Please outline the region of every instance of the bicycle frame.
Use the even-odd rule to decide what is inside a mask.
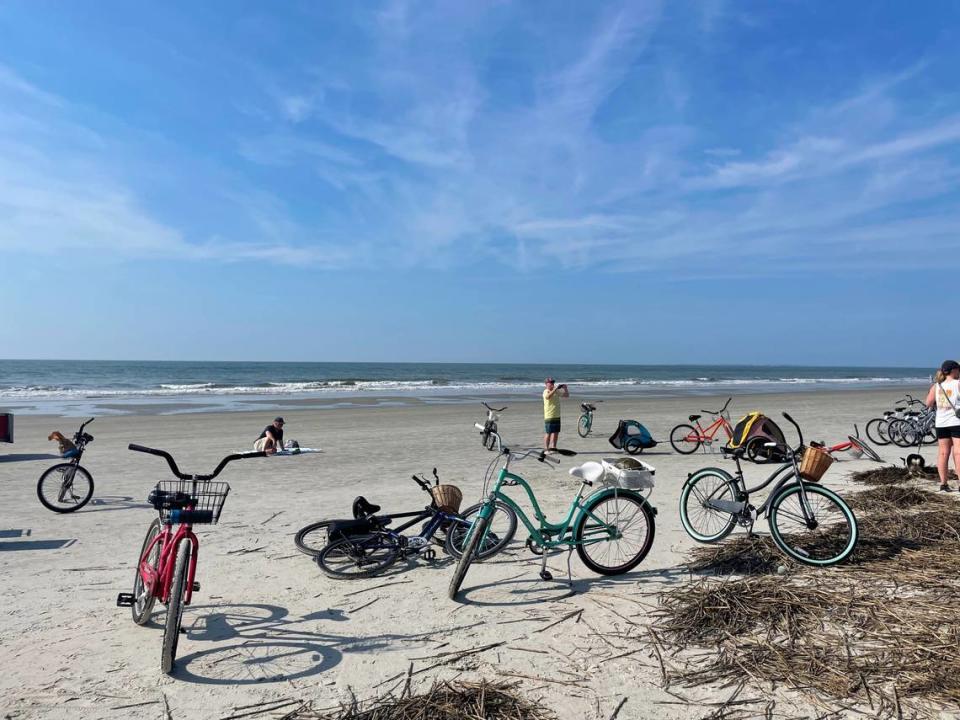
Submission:
[[[769,504],[783,486],[794,482],[801,487],[802,509],[805,521],[810,523],[812,515],[806,495],[804,482],[798,468],[795,457],[792,456],[790,461],[782,464],[775,470],[760,484],[751,488],[747,488],[739,457],[733,456],[738,470],[734,475],[721,468],[714,467],[700,469],[696,474],[709,471],[725,476],[734,482],[737,488],[736,507],[731,507],[729,501],[707,499],[706,503],[715,509],[730,512],[740,513],[747,508],[750,495],[759,492],[773,483],[776,483],[760,506],[754,508],[758,517],[766,514]]]
[[[603,537],[583,541],[578,544],[591,544],[617,537],[618,531],[590,512],[586,511],[583,502],[583,494],[585,485],[581,484],[576,496],[570,505],[567,515],[564,520],[558,523],[549,522],[542,510],[530,485],[521,477],[511,472],[505,467],[500,470],[497,481],[478,517],[490,517],[494,506],[492,500],[499,500],[511,508],[527,529],[533,542],[544,548],[551,548],[563,546],[573,547],[577,544],[572,536],[572,529],[584,514],[599,524],[600,528],[591,528],[591,532],[598,530],[603,533]],[[538,524],[534,525],[518,504],[500,489],[505,485],[517,485],[523,489],[531,503]],[[606,489],[610,493],[635,494],[628,490],[618,490]],[[588,496],[589,499],[606,491],[601,490]]]
[[[151,594],[159,599],[164,603],[168,603],[173,576],[177,549],[181,541],[185,539],[191,543],[191,554],[186,585],[185,604],[189,605],[192,598],[199,548],[199,540],[192,530],[192,526],[180,524],[174,532],[171,524],[163,524],[161,531],[150,543],[140,558],[139,571],[145,586]],[[161,549],[156,571],[147,558],[159,542]]]
[[[699,436],[696,439],[701,441],[706,440],[712,441],[714,437],[718,434],[720,428],[723,428],[727,435],[728,439],[732,437],[732,426],[730,422],[725,416],[721,414],[706,428],[702,426],[699,419],[695,421]]]

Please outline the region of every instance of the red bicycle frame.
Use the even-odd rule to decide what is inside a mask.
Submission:
[[[724,415],[719,415],[707,428],[703,428],[698,418],[695,423],[698,433],[697,437],[689,436],[684,440],[695,440],[700,442],[711,441],[718,432],[721,426],[725,431],[729,440],[732,436],[732,426]]]
[[[193,545],[190,558],[186,586],[185,604],[189,605],[192,598],[199,547],[199,542],[190,525],[180,524],[174,533],[170,524],[163,524],[161,531],[151,542],[145,550],[140,560],[139,571],[146,589],[155,597],[165,604],[169,602],[170,589],[172,581],[177,548],[182,540],[186,539]],[[148,559],[153,549],[159,543],[161,548],[156,570]]]

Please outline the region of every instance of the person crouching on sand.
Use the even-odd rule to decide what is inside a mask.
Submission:
[[[284,449],[283,436],[284,419],[281,417],[276,417],[271,425],[266,426],[254,444],[254,450],[266,452],[268,455]]]
[[[948,482],[948,471],[949,459],[952,451],[955,472],[960,476],[960,363],[952,360],[946,360],[936,375],[926,399],[926,406],[936,408],[936,433],[938,440],[938,461],[937,465],[940,481],[940,491],[951,491]]]
[[[545,389],[542,394],[544,406],[544,427],[545,431],[544,450],[556,450],[558,438],[561,426],[560,398],[569,397],[568,387],[564,384],[556,385],[553,378],[549,377],[545,380]]]

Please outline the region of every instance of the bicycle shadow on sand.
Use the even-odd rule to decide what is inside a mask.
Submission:
[[[132,496],[110,495],[93,497],[86,506],[78,511],[78,514],[85,514],[97,512],[152,508],[152,506],[146,502],[135,500]]]
[[[220,605],[188,606],[184,616],[185,635],[181,636],[179,649],[184,650],[196,643],[216,643],[216,647],[183,654],[177,659],[172,675],[176,679],[197,684],[220,685],[244,685],[288,681],[322,674],[337,666],[345,653],[375,652],[398,643],[424,642],[427,635],[379,634],[364,638],[312,630],[320,622],[345,622],[351,620],[344,611],[333,608],[291,618],[287,609],[274,604]],[[201,611],[200,615],[190,618],[196,611]]]
[[[61,459],[60,455],[45,453],[22,453],[18,454],[12,454],[0,455],[0,463],[29,461],[46,460],[54,460]]]
[[[530,563],[529,576],[520,578],[515,577],[504,580],[495,580],[482,584],[462,587],[460,591],[460,603],[479,607],[519,607],[566,599],[574,596],[588,594],[591,590],[618,589],[636,586],[639,582],[647,580],[659,583],[676,583],[688,580],[691,574],[686,568],[680,567],[632,571],[618,576],[600,576],[580,578],[574,577],[571,585],[564,570],[547,565],[553,575],[553,580],[542,580],[539,576],[539,560]],[[486,599],[475,595],[495,588],[501,591],[508,586],[505,599]]]

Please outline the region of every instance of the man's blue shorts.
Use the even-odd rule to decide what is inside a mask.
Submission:
[[[546,419],[544,423],[545,431],[546,434],[559,433],[561,428],[561,422],[560,418],[554,418],[552,419]]]

